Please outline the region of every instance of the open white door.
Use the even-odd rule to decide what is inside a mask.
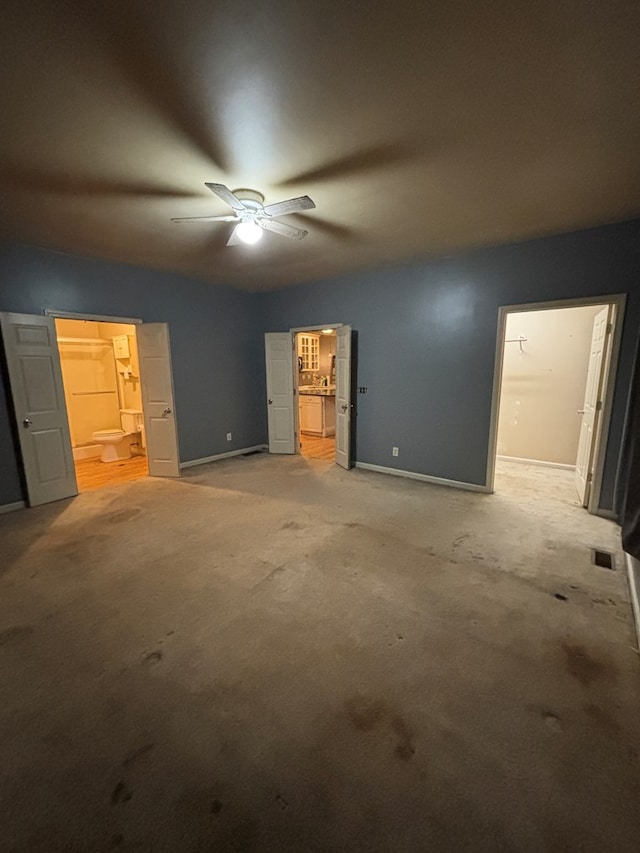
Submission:
[[[267,396],[269,451],[275,454],[295,454],[293,375],[293,345],[291,333],[265,333],[266,386]]]
[[[180,473],[171,361],[168,326],[166,323],[149,323],[136,326],[141,378],[141,388],[144,416],[149,474],[153,476],[166,477],[179,477]]]
[[[2,313],[0,319],[26,482],[29,506],[34,506],[77,495],[78,494],[54,319],[46,316]]]
[[[345,468],[350,468],[351,462],[350,444],[351,424],[351,347],[352,331],[350,326],[341,326],[336,331],[336,463]]]
[[[610,330],[610,319],[613,306],[607,306],[600,311],[594,319],[584,403],[581,410],[582,420],[575,470],[575,483],[579,498],[584,506],[588,506],[590,489],[592,479],[598,423],[601,413],[604,384],[604,368],[606,364],[605,354],[608,334]]]

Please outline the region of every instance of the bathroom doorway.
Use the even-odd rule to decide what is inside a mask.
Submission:
[[[55,324],[76,477],[79,493],[148,476],[142,397],[136,330],[135,324],[78,319],[55,318]]]

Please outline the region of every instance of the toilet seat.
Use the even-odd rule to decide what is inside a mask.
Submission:
[[[94,432],[93,435],[94,438],[103,438],[123,436],[126,434],[124,430],[120,429],[109,429],[105,430],[99,430]]]

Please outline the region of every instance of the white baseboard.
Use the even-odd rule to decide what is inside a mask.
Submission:
[[[510,462],[545,467],[555,468],[559,469],[575,471],[575,465],[566,464],[525,458],[505,456],[503,455],[497,455],[496,459],[500,461]]]
[[[640,562],[629,554],[625,552],[625,559],[627,566],[627,571],[631,601],[638,643],[638,647],[640,650]]]
[[[268,449],[268,445],[264,444],[260,444],[227,452],[180,463],[180,469],[188,468],[244,454]]]
[[[354,467],[375,472],[417,480],[437,485],[451,487],[471,491],[484,493],[488,492],[486,486],[432,476],[419,473],[362,462],[356,462]]]
[[[25,501],[19,501],[11,503],[8,504],[0,505],[0,514],[3,514],[23,509],[26,507]]]

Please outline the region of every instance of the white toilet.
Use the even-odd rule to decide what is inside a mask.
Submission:
[[[109,429],[95,431],[92,435],[92,441],[102,446],[101,462],[112,462],[131,457],[131,445],[133,441],[139,441],[143,447],[143,415],[141,411],[129,409],[120,409],[121,429]]]

